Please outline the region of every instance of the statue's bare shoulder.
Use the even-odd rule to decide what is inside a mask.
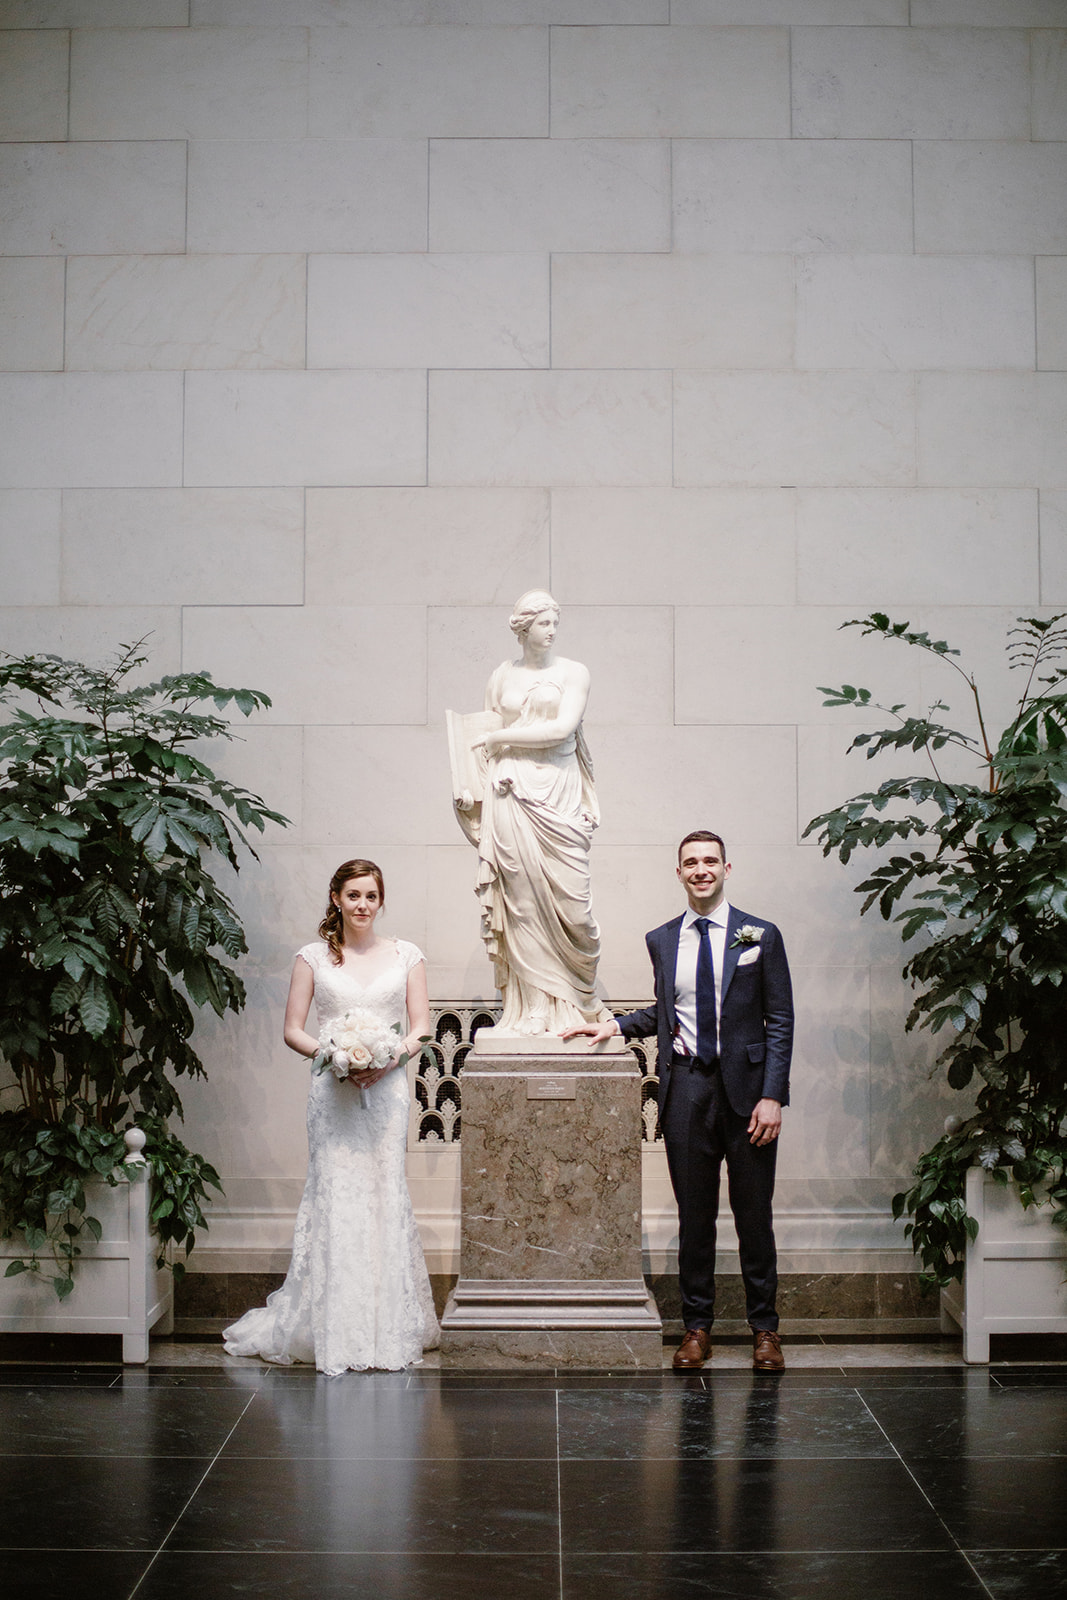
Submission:
[[[568,684],[588,690],[590,682],[590,675],[589,670],[583,663],[567,658],[556,656],[554,663],[554,667]]]

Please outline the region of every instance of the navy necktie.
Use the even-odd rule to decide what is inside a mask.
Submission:
[[[693,922],[699,933],[699,943],[696,970],[697,1048],[698,1059],[707,1066],[717,1057],[717,1025],[714,971],[709,933],[710,918],[699,917]]]

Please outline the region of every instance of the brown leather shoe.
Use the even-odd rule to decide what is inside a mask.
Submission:
[[[699,1370],[711,1354],[711,1339],[710,1330],[702,1328],[686,1329],[683,1340],[673,1359],[672,1365],[675,1370]]]
[[[785,1371],[785,1362],[782,1354],[780,1339],[777,1333],[769,1330],[753,1330],[754,1347],[753,1352],[753,1367],[755,1371],[778,1372]]]

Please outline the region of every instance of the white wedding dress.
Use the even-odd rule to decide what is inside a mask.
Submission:
[[[427,1271],[406,1182],[405,1159],[410,1094],[405,1069],[394,1069],[366,1091],[367,1105],[352,1084],[338,1081],[332,1073],[312,1074],[307,1109],[309,1156],[307,1178],[296,1221],[292,1258],[284,1284],[268,1297],[267,1306],[251,1310],[224,1331],[225,1350],[232,1355],[258,1356],[274,1363],[306,1362],[333,1376],[350,1369],[398,1370],[421,1359],[423,1350],[437,1345],[438,1329]],[[333,965],[327,943],[317,940],[297,953],[312,969],[320,1033],[349,1010],[368,1009],[389,1026],[404,1024],[408,973],[424,958],[415,945],[396,939],[396,960],[363,987],[346,967]]]

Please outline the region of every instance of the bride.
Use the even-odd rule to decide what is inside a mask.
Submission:
[[[397,1370],[420,1360],[423,1350],[436,1346],[438,1331],[428,1276],[404,1174],[409,1097],[407,1074],[397,1061],[402,1054],[416,1054],[430,1027],[425,962],[416,945],[377,935],[375,925],[385,905],[384,881],[377,865],[356,858],[343,863],[331,878],[327,911],[319,929],[320,939],[297,952],[285,1014],[284,1041],[303,1057],[314,1058],[347,1011],[365,1010],[388,1027],[407,1021],[409,1032],[397,1035],[392,1059],[383,1067],[337,1075],[346,1062],[311,1078],[307,1112],[309,1155],[307,1180],[297,1216],[291,1265],[282,1287],[224,1331],[225,1350],[232,1355],[257,1356],[276,1363],[306,1362],[333,1376],[350,1369]],[[320,1030],[320,1040],[305,1029],[313,997]]]

